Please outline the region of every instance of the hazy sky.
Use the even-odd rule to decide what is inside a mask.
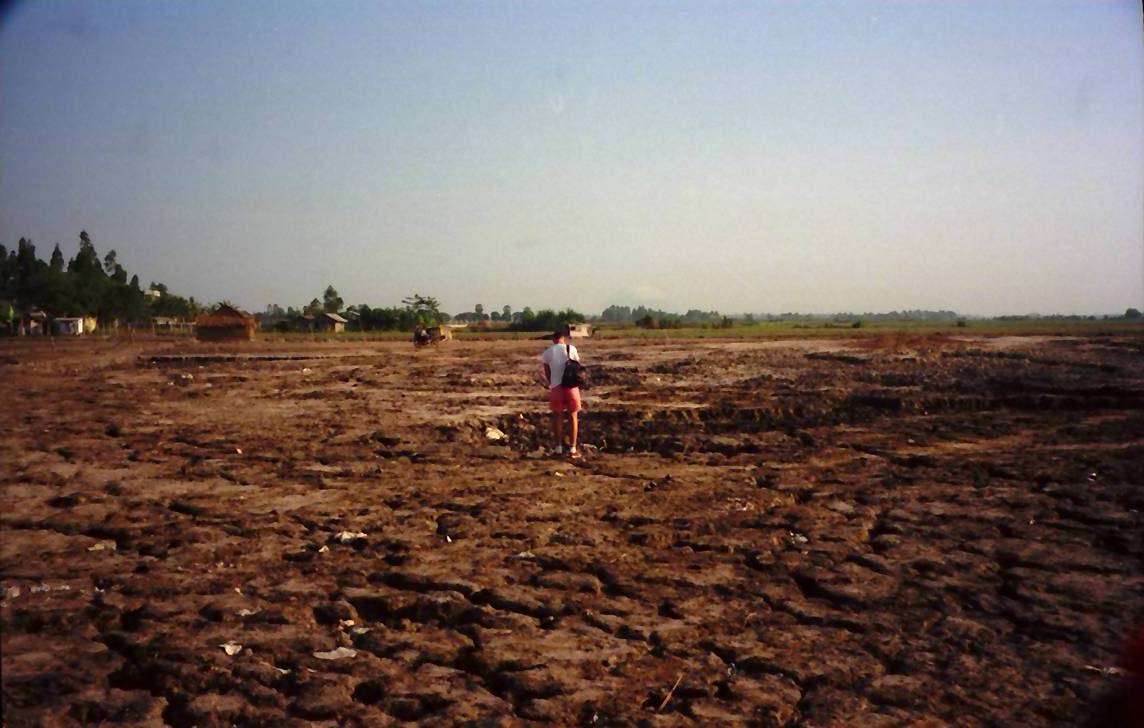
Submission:
[[[393,305],[414,291],[437,296],[446,310],[568,306],[595,313],[610,303],[760,312],[945,308],[971,314],[1043,312],[1111,313],[1144,306],[1144,56],[1140,2],[585,2],[52,1],[18,4],[0,17],[0,244],[31,236],[45,258],[55,242],[74,255],[79,231],[87,228],[101,255],[113,247],[128,270],[208,302],[226,297],[254,310],[271,303],[303,305],[333,282],[348,304]]]

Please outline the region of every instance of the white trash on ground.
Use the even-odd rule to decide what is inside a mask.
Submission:
[[[345,658],[351,658],[356,656],[357,651],[353,649],[344,647],[339,647],[330,651],[314,651],[313,656],[319,659],[326,660],[337,660]]]
[[[501,441],[507,439],[507,434],[495,427],[486,427],[485,434],[486,439],[493,441]]]

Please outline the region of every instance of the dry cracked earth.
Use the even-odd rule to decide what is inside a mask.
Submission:
[[[548,456],[545,393],[535,381],[541,342],[454,342],[423,351],[398,343],[258,343],[229,349],[169,341],[0,342],[0,415],[3,719],[7,725],[371,725],[1035,726],[1091,724],[1127,680],[1115,667],[1126,639],[1144,620],[1144,338],[898,338],[829,341],[585,341],[579,345],[595,376],[582,421],[586,459],[573,463]]]

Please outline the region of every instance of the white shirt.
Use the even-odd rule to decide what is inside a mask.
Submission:
[[[552,344],[541,356],[543,363],[549,367],[550,374],[549,389],[561,386],[566,362],[570,359],[580,361],[576,347],[564,344]]]

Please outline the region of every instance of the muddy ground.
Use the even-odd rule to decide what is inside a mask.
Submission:
[[[490,725],[1027,726],[1080,724],[1118,679],[1109,673],[1129,632],[1144,619],[1144,338],[900,339],[864,341],[581,341],[597,385],[585,395],[585,461],[574,463],[547,456],[545,392],[534,382],[541,342],[454,342],[423,351],[404,344],[253,344],[229,349],[169,341],[0,342],[0,479],[4,486],[2,541],[3,710],[7,725]],[[152,356],[229,354],[240,360],[152,360]]]

